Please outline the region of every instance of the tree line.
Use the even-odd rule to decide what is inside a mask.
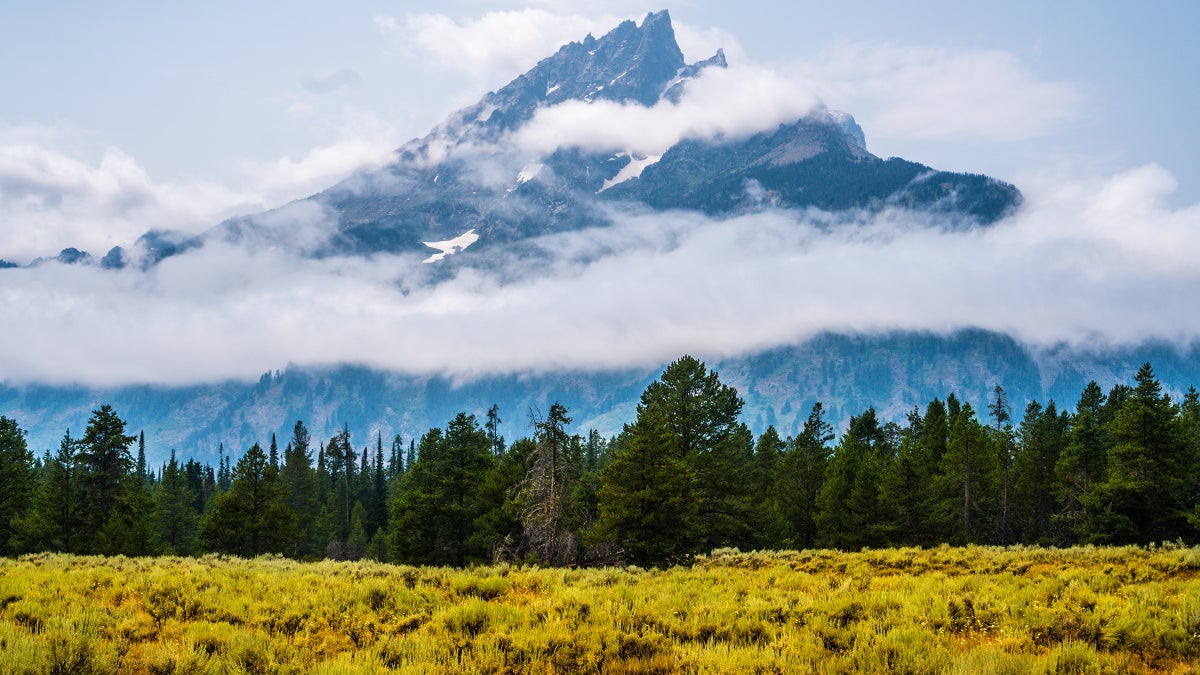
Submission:
[[[464,412],[406,445],[399,436],[356,447],[347,428],[316,444],[300,420],[282,449],[273,434],[266,450],[256,443],[236,460],[221,447],[217,467],[172,455],[160,468],[146,467],[144,435],[128,434],[125,422],[107,404],[94,411],[82,435],[65,434],[57,451],[34,458],[16,421],[0,416],[0,554],[46,551],[134,555],[227,553],[246,557],[272,552],[301,559],[373,559],[414,564],[460,565],[505,560],[553,565],[674,564],[715,548],[840,548],[951,544],[1137,544],[1196,539],[1200,532],[1200,397],[1193,386],[1179,402],[1167,395],[1148,363],[1139,370],[1132,385],[1118,384],[1106,393],[1091,381],[1070,411],[1033,400],[1017,421],[1000,385],[980,413],[952,394],[912,410],[902,422],[882,422],[873,408],[853,417],[839,438],[819,402],[814,405],[799,434],[784,439],[771,427],[756,438],[740,418],[743,400],[700,361],[686,356],[674,362],[642,394],[635,419],[614,437],[572,433],[570,412],[557,402],[543,415],[531,413],[530,436],[506,444],[495,405],[482,420]]]

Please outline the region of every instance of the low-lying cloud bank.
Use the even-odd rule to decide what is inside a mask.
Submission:
[[[395,133],[382,125],[361,124],[354,128],[357,133],[313,149],[299,157],[286,156],[271,162],[240,162],[238,180],[156,180],[135,158],[113,146],[89,147],[96,144],[79,131],[50,127],[0,127],[0,259],[23,264],[39,256],[52,257],[65,247],[76,247],[99,257],[115,246],[127,247],[148,230],[168,229],[196,234],[228,217],[260,212],[309,195],[360,169],[375,168],[395,158],[387,140]]]
[[[12,381],[178,384],[249,377],[290,364],[354,363],[408,373],[439,373],[461,378],[494,373],[652,366],[687,352],[717,357],[801,341],[821,331],[953,330],[971,326],[1008,333],[1030,344],[1134,344],[1152,338],[1188,343],[1200,337],[1200,314],[1194,310],[1200,285],[1200,205],[1174,210],[1164,202],[1175,186],[1170,173],[1147,165],[1112,177],[1084,180],[1042,175],[1023,181],[1028,203],[1018,214],[987,229],[963,232],[940,228],[934,217],[896,211],[847,218],[823,213],[767,212],[716,221],[692,213],[646,214],[616,212],[614,227],[549,236],[537,241],[544,255],[536,270],[515,270],[528,260],[503,259],[493,268],[463,267],[448,280],[425,285],[420,255],[310,260],[284,251],[215,244],[164,261],[147,272],[52,264],[0,272],[0,315],[13,318],[0,333],[0,375]]]

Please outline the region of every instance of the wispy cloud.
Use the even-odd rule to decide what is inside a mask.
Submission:
[[[301,86],[310,93],[318,95],[324,95],[345,87],[353,87],[361,84],[361,77],[356,71],[346,68],[341,68],[333,72],[324,75],[308,74],[301,78]]]
[[[519,147],[532,152],[548,153],[559,147],[578,147],[593,151],[632,150],[647,155],[660,155],[683,138],[704,139],[722,136],[733,138],[771,129],[782,123],[795,121],[811,111],[819,102],[813,95],[772,71],[744,66],[735,66],[728,69],[708,68],[696,80],[689,82],[685,95],[678,104],[665,100],[649,108],[636,103],[622,104],[610,101],[571,101],[539,110],[532,121],[518,130],[513,140]]]
[[[599,35],[609,30],[623,18],[610,15],[594,16],[551,12],[545,9],[527,8],[519,10],[493,11],[476,18],[457,20],[441,13],[412,13],[402,19],[385,15],[375,16],[375,23],[381,30],[431,58],[437,66],[466,74],[488,82],[504,82],[524,72],[568,42],[580,40],[589,33]]]
[[[157,181],[136,159],[118,148],[101,144],[79,131],[47,127],[0,127],[0,258],[23,263],[39,256],[53,256],[65,247],[77,247],[100,257],[115,245],[128,246],[152,228],[200,232],[231,216],[262,211],[317,192],[358,170],[380,166],[391,159],[395,133],[389,126],[359,116],[347,122],[343,137],[297,157],[287,156],[269,162],[243,161],[236,164],[238,171],[222,181],[186,179]]]
[[[794,74],[833,107],[853,111],[868,127],[871,134],[913,140],[982,141],[1003,142],[1042,137],[1079,116],[1086,98],[1082,91],[1070,82],[1043,81],[1012,53],[993,50],[955,50],[938,47],[885,44],[844,43],[822,51],[815,59],[794,65]]]

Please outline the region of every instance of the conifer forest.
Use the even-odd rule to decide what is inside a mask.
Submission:
[[[950,393],[910,412],[902,423],[881,421],[872,408],[854,416],[840,435],[817,402],[798,436],[783,438],[771,427],[756,438],[739,418],[742,400],[700,361],[685,355],[645,389],[635,415],[614,438],[572,429],[571,411],[556,403],[543,412],[530,410],[530,436],[509,442],[497,432],[500,412],[494,405],[483,420],[464,413],[417,438],[352,438],[348,428],[328,439],[313,439],[300,419],[288,439],[270,438],[239,453],[223,448],[216,467],[173,453],[162,466],[146,466],[144,437],[127,428],[118,411],[101,405],[80,434],[65,433],[56,452],[34,456],[18,420],[0,417],[0,551],[9,556],[40,552],[139,556],[220,553],[246,557],[272,553],[301,560],[372,560],[404,564],[460,566],[502,562],[560,566],[636,565],[669,567],[717,549],[784,550],[953,545],[1038,545],[1194,543],[1200,530],[1200,399],[1195,388],[1173,401],[1146,363],[1131,382],[1105,391],[1091,382],[1070,406],[1034,401],[1015,411],[999,385],[979,412]]]

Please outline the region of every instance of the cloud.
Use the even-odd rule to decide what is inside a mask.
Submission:
[[[114,146],[97,150],[81,147],[71,135],[47,129],[13,128],[0,130],[0,256],[20,263],[38,255],[54,255],[62,248],[73,246],[101,255],[114,245],[127,244],[150,228],[195,229],[204,226],[215,211],[238,202],[238,195],[218,185],[201,182],[191,184],[155,183],[135,159]]]
[[[517,146],[529,152],[548,153],[559,147],[572,146],[594,151],[631,150],[646,155],[660,155],[682,139],[705,139],[719,136],[738,137],[773,128],[782,123],[795,121],[812,110],[819,102],[814,96],[772,71],[743,66],[725,69],[709,68],[689,84],[678,105],[665,100],[649,108],[636,103],[624,104],[602,100],[590,102],[571,101],[537,110],[533,119],[515,134],[513,140]]]
[[[443,373],[466,379],[480,374],[651,366],[687,352],[715,358],[799,341],[823,331],[953,330],[970,326],[1004,332],[1033,345],[1135,344],[1153,338],[1186,343],[1200,338],[1200,315],[1193,310],[1200,281],[1200,205],[1177,209],[1165,205],[1174,179],[1152,164],[1106,177],[1083,178],[1043,175],[1027,188],[1028,205],[1018,214],[987,229],[964,232],[940,228],[935,217],[900,211],[834,215],[818,212],[768,212],[715,221],[692,213],[614,214],[615,226],[548,236],[535,241],[543,254],[532,269],[528,258],[499,258],[496,268],[461,268],[442,281],[428,284],[420,255],[308,259],[277,249],[216,244],[168,259],[149,271],[109,271],[51,263],[33,269],[0,271],[0,314],[23,317],[0,334],[0,371],[15,380],[112,384],[135,382],[179,384],[249,376],[283,366],[355,363],[407,373]]]
[[[479,17],[459,21],[440,13],[411,13],[402,20],[389,16],[375,16],[375,23],[380,30],[397,38],[404,44],[428,56],[440,67],[468,74],[486,81],[507,80],[527,70],[566,43],[580,40],[589,33],[599,36],[618,24],[622,17],[556,13],[543,9],[527,9],[488,12]]]
[[[234,215],[258,212],[312,194],[359,170],[379,166],[392,158],[393,129],[374,120],[347,119],[345,137],[296,157],[286,156],[270,162],[240,161],[237,173],[221,182],[205,180],[158,181],[133,157],[116,147],[106,146],[78,131],[45,127],[0,127],[0,258],[21,264],[39,256],[53,256],[66,247],[80,248],[100,257],[116,245],[127,247],[150,229],[168,229],[196,233]]]
[[[1042,81],[1012,53],[992,50],[952,50],[938,47],[879,44],[845,43],[827,49],[810,61],[794,65],[793,72],[833,107],[853,111],[873,135],[915,140],[1011,142],[1045,136],[1079,115],[1086,97],[1071,83]]]
[[[341,68],[334,72],[320,76],[309,74],[301,78],[301,86],[310,93],[318,95],[325,95],[344,87],[351,87],[359,85],[363,79],[356,71],[346,68]]]

